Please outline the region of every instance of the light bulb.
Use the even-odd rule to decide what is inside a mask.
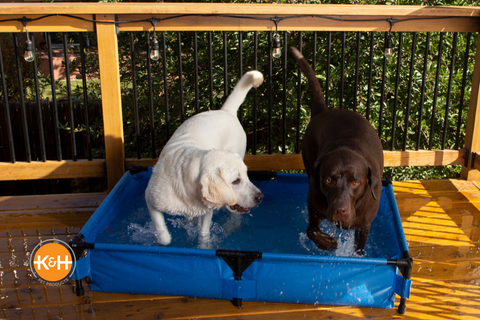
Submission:
[[[392,41],[390,35],[387,35],[385,43],[385,47],[384,52],[386,58],[390,58],[393,54],[393,46]]]
[[[155,37],[152,43],[152,47],[150,51],[150,59],[156,61],[160,59],[160,53],[158,40]]]
[[[279,37],[278,34],[275,34],[273,38],[272,45],[272,57],[275,58],[280,58],[282,54],[281,46],[281,42]]]
[[[385,48],[385,53],[384,51],[385,57],[390,58],[393,54],[393,48]]]
[[[29,39],[27,39],[26,42],[26,50],[24,54],[24,58],[27,62],[31,62],[34,61],[35,57],[35,55],[33,51],[33,44],[31,40]]]

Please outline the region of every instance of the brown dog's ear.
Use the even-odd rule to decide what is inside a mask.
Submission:
[[[227,205],[231,206],[236,204],[237,200],[234,192],[229,183],[225,180],[224,168],[217,168],[203,175],[200,180],[202,196],[205,201],[218,205]]]
[[[318,190],[321,188],[320,173],[321,164],[323,159],[323,157],[317,159],[314,164],[314,181],[315,189]]]
[[[370,166],[367,166],[367,171],[368,171],[367,175],[368,179],[368,183],[370,186],[372,195],[375,200],[377,200],[377,198],[374,191],[376,187],[379,183],[379,181],[373,174],[372,170]]]

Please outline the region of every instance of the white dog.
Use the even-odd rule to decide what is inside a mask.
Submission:
[[[231,212],[240,213],[247,212],[261,202],[264,194],[249,181],[247,174],[247,168],[243,161],[246,148],[246,135],[236,115],[239,107],[252,87],[258,87],[263,81],[263,74],[257,71],[249,71],[242,77],[220,110],[213,110],[197,114],[186,121],[177,129],[165,146],[154,169],[145,193],[146,202],[155,228],[158,242],[163,245],[168,245],[171,241],[171,236],[167,228],[163,214],[180,215],[190,218],[198,217],[200,247],[207,247],[210,239],[210,228],[213,210],[226,206]]]

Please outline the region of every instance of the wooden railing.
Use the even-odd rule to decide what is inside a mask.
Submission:
[[[114,24],[117,22],[144,20],[154,17],[159,19],[179,15],[183,17],[164,20],[156,26],[156,31],[275,31],[275,22],[264,18],[303,16],[284,20],[278,24],[278,31],[388,31],[391,26],[387,19],[393,18],[399,21],[392,26],[392,31],[449,32],[480,32],[480,7],[432,7],[410,6],[359,5],[255,4],[149,3],[122,3],[116,4],[94,3],[43,3],[39,4],[0,4],[0,20],[14,19],[8,22],[0,22],[0,33],[25,32],[24,25],[15,19],[25,17],[33,19],[46,15],[52,16],[28,22],[28,32],[83,32],[96,30],[98,47],[105,143],[106,160],[92,160],[0,163],[0,180],[47,179],[90,177],[101,177],[107,175],[110,190],[125,172],[125,166],[130,164],[155,165],[155,159],[125,159],[117,38],[117,31],[153,31],[152,23],[146,21]],[[480,41],[478,41],[465,137],[464,149],[454,150],[384,151],[385,166],[409,166],[462,165],[462,179],[480,181],[480,156],[472,158],[480,148]],[[299,154],[247,155],[245,161],[251,170],[303,169],[303,163]],[[238,19],[239,14],[263,19]],[[95,23],[74,18],[96,19]],[[228,15],[238,16],[233,18]]]

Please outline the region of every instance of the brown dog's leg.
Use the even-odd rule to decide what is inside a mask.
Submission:
[[[324,220],[313,213],[309,211],[309,223],[307,229],[307,234],[308,238],[314,242],[320,249],[325,250],[332,250],[337,248],[337,240],[334,238],[320,231],[319,227],[320,221]]]
[[[370,227],[370,225],[361,228],[357,228],[355,231],[355,252],[360,255],[364,256],[364,251],[368,238]]]

